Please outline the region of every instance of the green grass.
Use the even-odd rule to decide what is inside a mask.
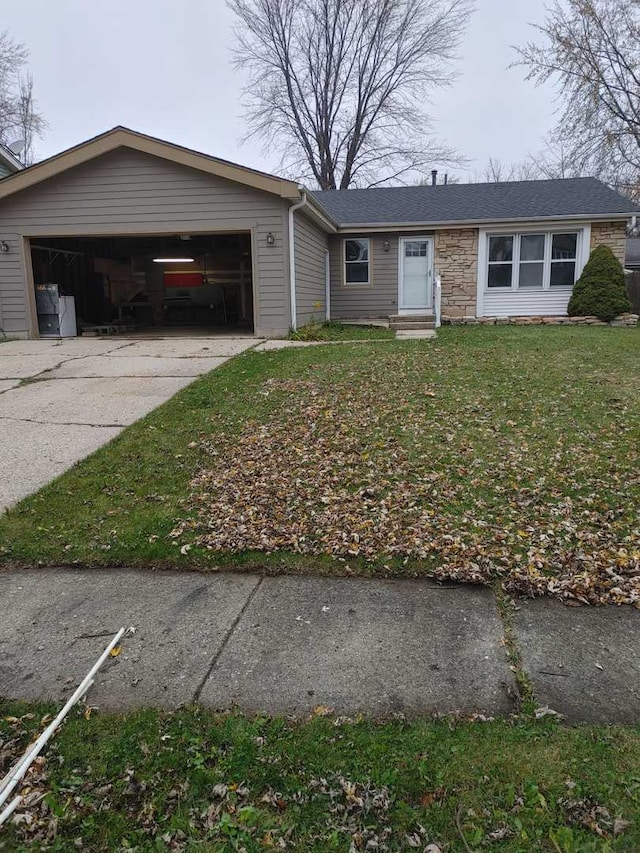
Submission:
[[[394,340],[394,332],[387,328],[375,326],[343,324],[335,321],[321,323],[315,322],[310,323],[290,333],[289,338],[293,340],[304,341],[333,341],[370,340],[376,339],[387,340]]]
[[[295,851],[359,851],[376,838],[385,851],[425,850],[430,842],[444,850],[557,851],[564,853],[640,850],[640,730],[609,727],[568,727],[549,720],[535,722],[393,721],[377,723],[320,717],[304,722],[216,714],[199,708],[184,708],[170,715],[148,709],[121,716],[72,714],[50,745],[40,779],[31,780],[45,801],[29,809],[33,821],[8,828],[0,837],[0,850],[33,850],[50,834],[45,848],[54,852],[75,849],[76,841],[85,850],[222,851],[284,849]],[[0,771],[20,753],[50,707],[0,702]]]
[[[71,564],[253,569],[269,571],[421,575],[485,582],[503,578],[508,592],[573,594],[590,601],[631,601],[640,594],[636,568],[640,559],[640,414],[639,329],[531,327],[443,328],[435,341],[359,343],[244,354],[191,386],[46,488],[9,511],[0,521],[0,559],[7,564]]]

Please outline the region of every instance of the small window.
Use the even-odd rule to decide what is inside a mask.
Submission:
[[[428,252],[427,241],[405,241],[405,257],[426,257]]]
[[[369,267],[369,239],[346,239],[344,243],[345,285],[368,285],[370,282]]]
[[[489,239],[489,254],[488,287],[493,288],[510,288],[512,285],[513,267],[513,258],[514,236],[491,236]]]

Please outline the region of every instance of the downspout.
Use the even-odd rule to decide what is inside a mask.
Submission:
[[[301,200],[289,208],[288,234],[289,244],[289,265],[290,287],[290,297],[291,327],[294,332],[297,328],[296,279],[295,270],[295,231],[294,212],[307,204],[307,193],[301,186],[300,189],[302,196]]]
[[[330,266],[330,253],[328,249],[325,253],[325,318],[328,323],[331,319],[331,307],[330,309],[331,291]]]

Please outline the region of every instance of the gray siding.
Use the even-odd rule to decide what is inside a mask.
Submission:
[[[398,286],[398,243],[394,235],[385,234],[381,235],[340,234],[332,236],[330,242],[331,308],[331,317],[335,319],[346,318],[373,318],[386,317],[397,312]],[[344,285],[343,250],[344,239],[361,236],[370,238],[370,270],[371,284],[367,286]],[[390,246],[388,252],[384,251],[384,239],[389,239]]]
[[[278,197],[159,158],[123,147],[0,201],[0,239],[7,239],[8,234],[31,236],[64,236],[207,232],[242,230],[253,232],[257,334],[280,334],[286,332],[290,324],[286,229],[288,204]],[[0,256],[0,297],[4,306],[6,294],[13,293],[13,323],[28,329],[24,273],[20,253],[13,250],[11,254]],[[270,232],[275,236],[275,245],[267,246],[266,235]],[[20,306],[14,299],[21,290]]]
[[[331,316],[336,319],[345,318],[386,318],[398,312],[398,256],[399,238],[403,236],[418,236],[414,233],[404,233],[391,232],[376,234],[346,234],[332,235],[330,239],[331,303]],[[343,240],[352,237],[368,237],[370,241],[370,286],[345,285],[343,269]],[[389,241],[389,249],[385,252],[384,245],[385,241]],[[421,232],[425,237],[430,232]]]
[[[0,254],[0,333],[25,333],[28,329],[24,271],[23,272],[21,239],[19,235],[2,230],[0,238],[9,245],[10,253]]]
[[[325,232],[300,212],[294,214],[295,263],[297,318],[298,326],[302,326],[315,319],[321,321],[325,319],[326,311],[325,256],[328,246],[328,238]]]

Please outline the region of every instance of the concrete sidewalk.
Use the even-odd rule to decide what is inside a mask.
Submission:
[[[62,698],[70,693],[119,627],[133,625],[137,631],[124,642],[121,654],[102,669],[87,701],[109,711],[151,705],[169,708],[195,701],[213,708],[305,716],[318,704],[333,708],[337,714],[406,715],[456,712],[506,715],[517,708],[517,690],[504,647],[504,630],[490,590],[424,581],[341,579],[114,570],[31,570],[0,573],[0,696],[25,699]],[[539,705],[546,705],[574,720],[640,724],[640,612],[629,609],[568,608],[553,600],[524,601],[514,615],[517,643]]]
[[[232,357],[260,343],[256,338],[213,336],[203,338],[173,337],[140,340],[125,338],[76,338],[60,340],[8,341],[0,345],[0,512],[57,477],[75,463],[111,440],[125,427],[160,405],[199,376],[219,366]]]

